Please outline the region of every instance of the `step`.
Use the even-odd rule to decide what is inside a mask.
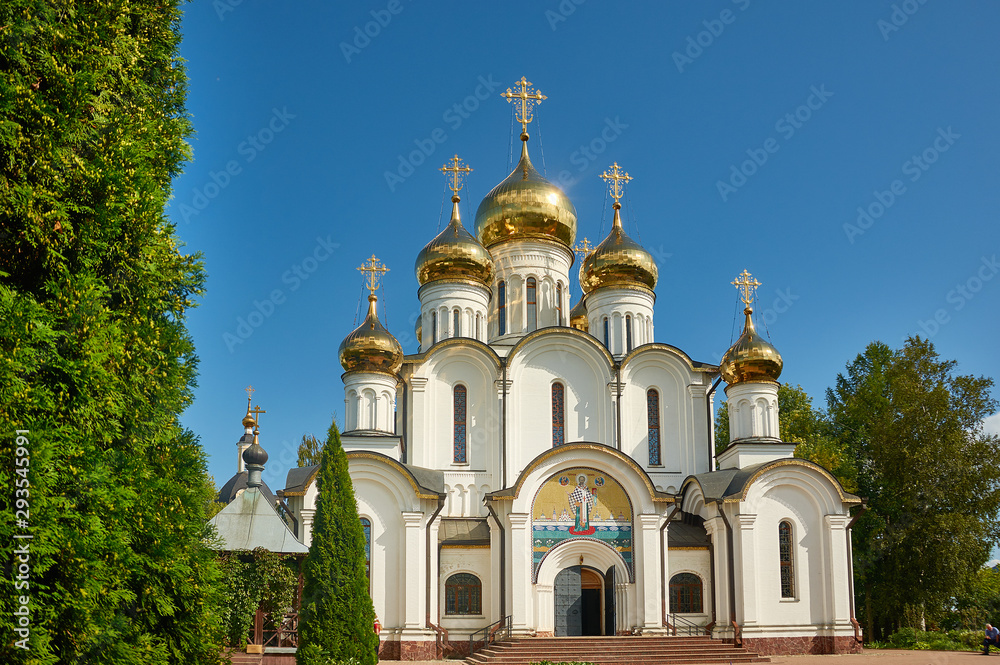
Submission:
[[[722,641],[705,636],[660,636],[652,637],[630,636],[583,636],[579,637],[549,637],[516,639],[497,642],[479,650],[465,661],[471,665],[529,665],[544,660],[556,662],[586,661],[607,665],[683,665],[691,663],[737,663],[770,662],[769,658]]]

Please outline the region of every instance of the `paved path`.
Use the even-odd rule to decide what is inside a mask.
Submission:
[[[838,655],[770,656],[772,663],[784,665],[949,665],[953,663],[961,665],[987,665],[994,662],[1000,665],[1000,652],[992,653],[990,657],[983,656],[980,652],[958,652],[903,650],[883,650],[866,650],[863,654]],[[464,661],[381,661],[382,665],[387,665],[391,662],[400,662],[400,665],[458,665]]]

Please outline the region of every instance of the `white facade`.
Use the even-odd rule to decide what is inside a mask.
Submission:
[[[442,278],[420,287],[422,342],[419,353],[404,358],[397,376],[347,371],[344,377],[347,406],[344,438],[362,522],[369,531],[372,599],[383,628],[383,658],[428,659],[443,636],[457,649],[472,633],[508,616],[517,635],[607,634],[668,634],[691,625],[718,638],[741,637],[760,652],[853,650],[855,643],[848,544],[850,509],[860,503],[819,466],[790,457],[795,445],[779,441],[776,383],[740,383],[727,387],[734,443],[715,460],[712,406],[720,368],[696,361],[669,344],[653,341],[654,293],[647,287],[617,284],[595,288],[586,297],[590,333],[569,327],[569,272],[575,258],[566,241],[514,235],[488,247],[496,271],[490,288]],[[300,520],[303,542],[308,542],[316,495],[303,469],[283,495]]]

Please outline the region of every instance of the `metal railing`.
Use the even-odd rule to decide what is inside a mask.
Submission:
[[[695,635],[705,635],[705,626],[697,624],[676,614],[670,614],[668,627],[673,635],[683,634],[688,636]]]
[[[280,614],[271,614],[265,613],[258,609],[255,613],[254,623],[248,636],[248,644],[259,645],[264,648],[271,647],[293,648],[298,647],[298,612],[288,612]]]
[[[469,637],[469,656],[471,657],[478,648],[484,648],[498,639],[507,639],[511,638],[512,617],[513,616],[509,615],[473,633]],[[482,642],[482,647],[476,646]]]

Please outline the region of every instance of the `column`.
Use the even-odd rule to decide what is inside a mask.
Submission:
[[[847,533],[846,528],[850,515],[832,514],[824,516],[824,528],[828,566],[820,565],[819,570],[828,571],[823,582],[829,586],[827,595],[829,611],[828,621],[838,629],[853,631],[850,621],[850,596],[851,584],[847,554]],[[816,567],[811,560],[808,570],[812,571]],[[798,565],[800,575],[806,568]],[[810,586],[817,578],[811,575]],[[815,593],[819,590],[810,589],[810,593]]]
[[[660,547],[659,529],[661,516],[657,514],[641,514],[636,516],[638,530],[641,535],[637,544],[641,556],[638,562],[639,566],[636,575],[637,586],[642,588],[642,611],[641,622],[643,633],[654,633],[663,631],[661,612],[661,586],[659,561]]]
[[[422,522],[424,516],[422,512],[401,512],[404,525],[404,558],[405,564],[401,577],[404,581],[403,593],[404,597],[404,631],[413,630],[419,630],[423,628],[424,609],[421,604],[425,582],[425,571],[423,563],[423,536]]]
[[[755,627],[758,619],[758,598],[755,555],[755,535],[754,526],[757,514],[741,514],[735,516],[733,521],[734,535],[734,549],[736,573],[735,585],[738,590],[737,595],[737,620],[744,630]]]
[[[308,547],[311,543],[311,538],[313,523],[315,515],[315,509],[302,509],[299,514],[300,523],[299,526],[299,538],[300,542]]]
[[[717,516],[704,521],[704,526],[712,544],[713,563],[712,576],[712,599],[716,620],[715,637],[728,635],[731,627],[727,562],[727,547],[726,528],[722,518]]]
[[[531,581],[532,568],[531,551],[530,515],[522,513],[512,513],[507,516],[510,524],[510,541],[511,601],[512,627],[514,631],[526,632],[528,628],[528,620],[531,615],[532,605],[530,596],[532,588]]]

